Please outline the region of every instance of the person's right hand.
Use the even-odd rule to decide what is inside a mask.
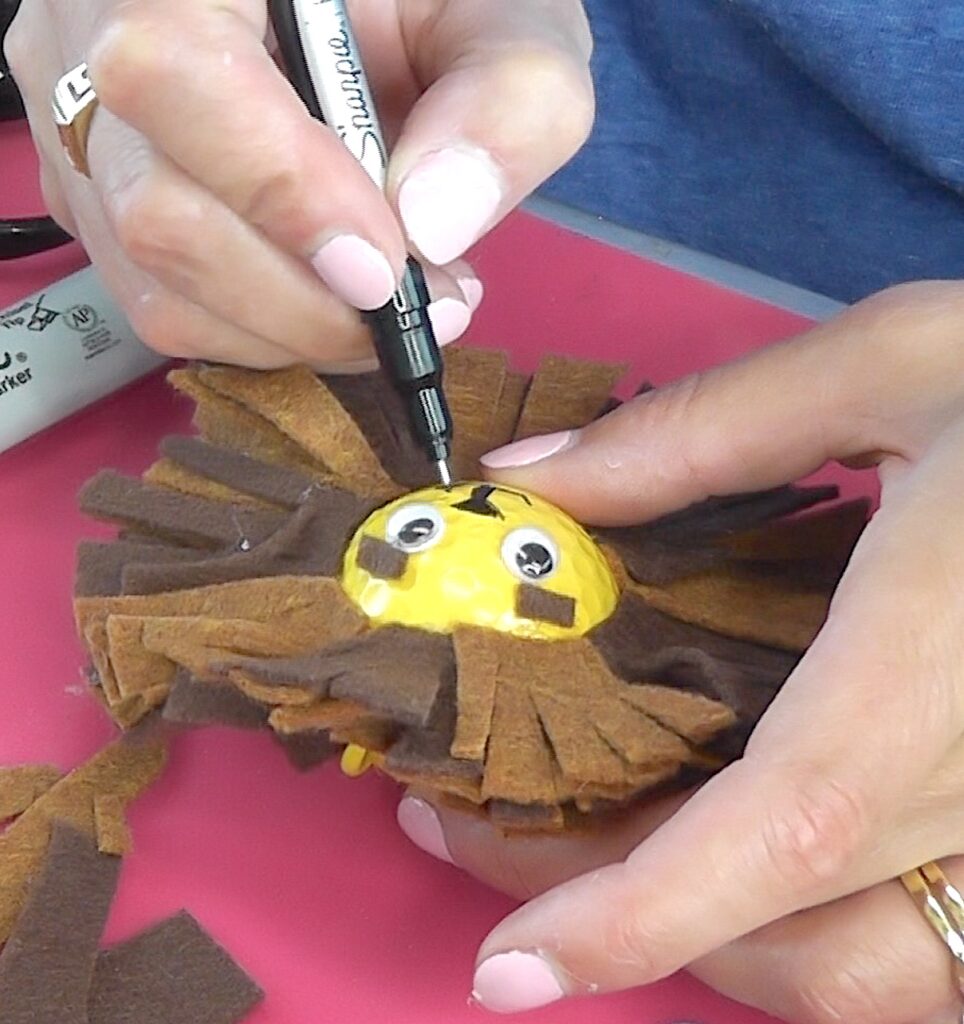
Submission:
[[[387,196],[382,195],[331,130],[312,120],[271,57],[265,0],[25,0],[5,40],[6,55],[23,96],[40,157],[44,195],[54,219],[79,238],[141,337],[159,352],[269,368],[303,360],[322,369],[351,369],[372,359],[368,335],[356,311],[384,305],[399,280],[407,247],[423,256],[433,296],[432,319],[442,344],[461,334],[481,296],[481,285],[461,256],[465,250],[574,153],[588,133],[593,113],[589,33],[580,0],[357,0],[350,7],[392,155]],[[91,180],[67,165],[52,118],[49,103],[58,77],[85,59],[101,105],[93,119],[88,146]]]

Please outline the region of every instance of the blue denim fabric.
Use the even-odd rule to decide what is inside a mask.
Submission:
[[[597,124],[586,148],[545,186],[542,194],[658,236],[671,239],[848,302],[902,280],[943,277],[964,278],[964,0],[587,0],[596,42],[594,69],[599,109]]]

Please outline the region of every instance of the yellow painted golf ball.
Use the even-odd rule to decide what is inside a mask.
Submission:
[[[602,551],[579,524],[565,513],[535,495],[471,481],[450,488],[430,487],[397,499],[372,513],[356,532],[345,554],[342,578],[343,589],[375,624],[398,624],[447,633],[460,624],[483,626],[534,639],[556,639],[578,637],[613,614],[618,597],[617,582]],[[571,626],[520,616],[516,609],[517,590],[525,583],[574,600],[574,620]],[[404,571],[398,579],[380,578],[359,565],[359,547],[364,536],[387,543],[407,556]]]

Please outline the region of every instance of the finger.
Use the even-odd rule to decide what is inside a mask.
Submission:
[[[719,992],[796,1024],[960,1024],[962,999],[954,983],[950,952],[932,931],[898,882],[891,881],[825,906],[777,922],[735,942],[690,966],[690,971]],[[941,862],[951,882],[964,883],[964,857]]]
[[[592,987],[612,989],[654,981],[735,938],[801,909],[827,902],[899,874],[938,850],[941,855],[964,848],[964,830],[957,800],[930,802],[928,791],[936,769],[961,737],[964,696],[957,666],[962,624],[957,582],[964,573],[964,558],[954,531],[935,531],[934,523],[950,520],[964,499],[964,426],[958,426],[902,480],[902,490],[872,522],[839,589],[829,621],[756,728],[742,760],[723,770],[622,863],[579,878],[531,902],[496,928],[483,945],[476,981],[485,1002],[504,1000],[523,971],[541,997],[547,989],[534,978],[556,978],[559,994]],[[939,787],[960,794],[959,762],[954,784]]]
[[[570,0],[547,5],[526,0],[495,0],[482,4],[469,0],[452,0],[446,3],[402,4],[402,27],[417,81],[431,83],[406,119],[389,164],[389,189],[413,245],[432,262],[445,263],[462,254],[470,245],[567,160],[585,140],[593,119],[593,89],[588,65],[591,42],[581,3]]]
[[[201,185],[281,247],[309,262],[335,293],[359,308],[374,309],[388,302],[404,262],[405,248],[396,220],[378,188],[332,131],[312,119],[265,49],[266,7],[263,0],[206,0],[135,0],[115,8],[90,46],[88,60],[92,82],[103,105],[138,130]]]
[[[771,487],[805,475],[832,459],[852,459],[869,452],[889,453],[892,459],[914,460],[940,429],[961,412],[960,382],[964,366],[964,352],[957,341],[964,318],[964,287],[957,283],[932,282],[896,288],[866,301],[799,338],[635,399],[581,431],[527,439],[482,458],[494,478],[545,494],[584,521],[603,523],[639,522],[710,496]]]
[[[521,899],[527,899],[580,874],[622,860],[642,839],[650,834],[689,798],[688,792],[661,799],[609,819],[603,825],[582,831],[557,834],[506,834],[486,817],[447,806],[436,801],[428,794],[411,791],[399,803],[397,815],[399,825],[413,843],[436,858],[455,865],[491,887]]]

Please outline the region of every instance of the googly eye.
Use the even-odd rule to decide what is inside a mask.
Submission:
[[[541,582],[552,576],[558,568],[560,559],[558,547],[553,539],[545,532],[537,528],[525,527],[511,531],[504,539],[501,550],[503,562],[510,572],[524,582]]]
[[[400,550],[411,553],[425,550],[435,545],[444,534],[445,524],[438,509],[428,504],[413,504],[398,508],[390,517],[386,529],[386,540]]]

